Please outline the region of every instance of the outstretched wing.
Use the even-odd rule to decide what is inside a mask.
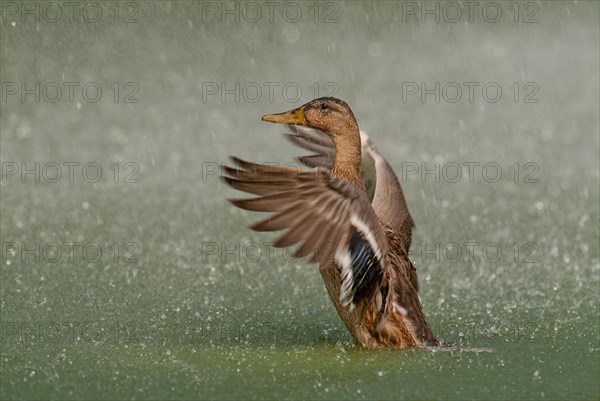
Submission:
[[[367,135],[361,134],[362,153],[373,160],[376,178],[376,183],[372,200],[372,205],[375,212],[382,222],[393,230],[398,233],[407,253],[411,245],[412,231],[414,223],[407,206],[400,183],[392,168],[383,156],[379,153],[370,140]]]
[[[403,243],[407,252],[410,247],[414,223],[410,214],[399,182],[396,175],[390,165],[377,150],[365,133],[361,131],[362,158],[361,163],[361,169],[364,183],[373,208],[380,220],[400,234]],[[311,155],[299,157],[298,160],[309,167],[323,167],[329,169],[335,157],[335,147],[330,137],[318,130],[302,126],[289,126],[291,133],[285,134],[294,144],[315,153]]]
[[[365,193],[346,181],[336,178],[323,168],[308,170],[253,164],[233,157],[235,167],[224,166],[224,181],[236,189],[256,195],[256,198],[231,200],[233,204],[245,210],[275,213],[270,217],[252,226],[255,231],[270,231],[287,230],[275,243],[275,247],[287,247],[295,244],[300,245],[293,256],[300,257],[309,256],[312,263],[318,262],[323,266],[333,261],[342,269],[340,299],[342,305],[352,307],[363,299],[371,297],[382,278],[386,259],[387,242],[385,233]]]

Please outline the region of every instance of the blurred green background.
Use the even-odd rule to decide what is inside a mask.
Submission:
[[[470,13],[467,4],[434,2],[321,2],[229,3],[178,1],[63,3],[2,1],[0,33],[1,129],[0,233],[2,246],[1,283],[0,399],[599,399],[599,290],[599,4],[595,2],[480,2]],[[257,162],[288,163],[301,152],[285,141],[282,128],[260,122],[261,115],[291,109],[315,97],[332,94],[348,102],[365,131],[399,174],[416,227],[411,254],[421,281],[421,298],[435,333],[440,339],[461,344],[457,350],[366,351],[354,345],[330,303],[316,266],[289,257],[292,253],[269,247],[274,236],[255,233],[245,227],[261,217],[233,209],[224,199],[240,195],[219,183],[218,168],[231,154]]]

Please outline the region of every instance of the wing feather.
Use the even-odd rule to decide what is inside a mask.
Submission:
[[[414,224],[405,201],[399,181],[390,165],[374,146],[367,135],[361,132],[362,158],[362,170],[363,180],[374,210],[378,217],[386,224],[399,232],[406,250],[410,247]],[[329,169],[335,157],[335,147],[330,137],[318,130],[302,126],[290,126],[291,133],[287,134],[287,138],[298,146],[314,153],[313,155],[302,156],[296,159],[308,167],[323,167]]]
[[[231,200],[233,204],[243,209],[264,212],[274,212],[272,216],[255,224],[251,228],[257,231],[285,231],[273,245],[279,247],[286,247],[299,244],[294,256],[301,257],[308,256],[312,263],[318,262],[322,265],[335,261],[345,272],[355,270],[361,274],[343,274],[343,287],[348,289],[341,299],[344,305],[355,304],[363,297],[372,295],[371,287],[378,285],[376,281],[381,279],[386,261],[387,238],[365,192],[350,183],[333,176],[327,169],[300,170],[287,167],[267,166],[248,162],[238,159],[233,159],[236,167],[224,166],[224,181],[235,188],[258,196],[254,198]],[[365,249],[353,259],[345,256],[351,254],[356,244],[351,243],[353,232],[361,233]]]

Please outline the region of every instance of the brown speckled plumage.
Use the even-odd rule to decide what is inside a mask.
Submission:
[[[368,348],[384,347],[405,348],[438,344],[425,317],[418,295],[419,286],[415,269],[408,257],[413,224],[398,181],[392,169],[366,136],[360,133],[354,115],[346,103],[335,98],[320,98],[289,112],[262,117],[266,121],[291,124],[292,131],[287,137],[296,144],[315,153],[298,159],[312,169],[307,170],[259,165],[234,158],[235,167],[224,167],[224,180],[234,188],[253,194],[258,197],[231,201],[238,207],[248,210],[275,213],[269,218],[251,227],[258,231],[287,230],[276,242],[274,246],[285,247],[298,244],[297,257],[307,256],[312,263],[318,262],[327,291],[339,315],[356,341]]]

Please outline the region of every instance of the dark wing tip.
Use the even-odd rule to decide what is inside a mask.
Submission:
[[[233,188],[238,189],[239,185],[243,184],[242,183],[241,181],[235,178],[223,175],[220,177],[222,181]],[[230,174],[233,175],[235,174]]]
[[[246,210],[249,210],[247,205],[248,201],[250,201],[253,199],[230,199],[232,198],[226,200],[236,207]]]

